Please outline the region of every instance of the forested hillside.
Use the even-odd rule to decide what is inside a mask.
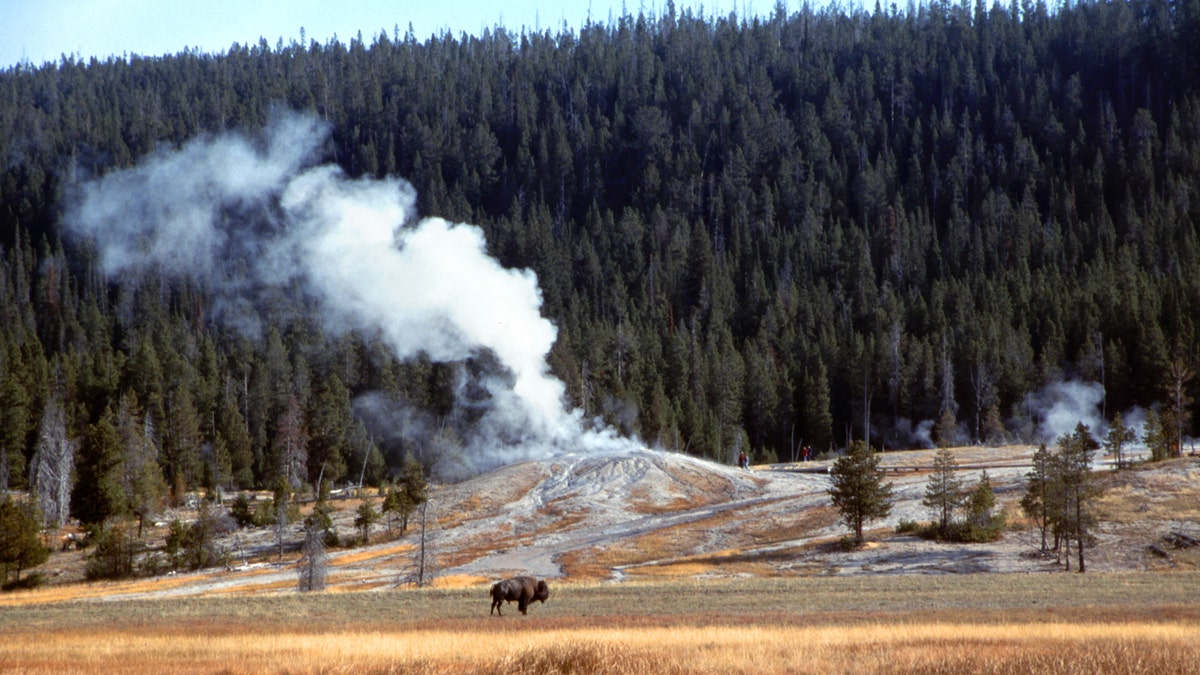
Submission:
[[[822,450],[867,435],[875,445],[1032,439],[1041,413],[1028,396],[1058,382],[1096,383],[1105,418],[1135,406],[1160,409],[1184,436],[1195,434],[1200,295],[1200,1],[1133,0],[1063,6],[934,3],[860,11],[777,10],[768,20],[643,14],[574,31],[419,38],[393,30],[344,42],[234,46],[226,53],[20,66],[0,73],[0,484],[68,493],[62,475],[76,474],[72,511],[90,521],[143,508],[142,500],[200,485],[275,486],[297,445],[309,480],[378,481],[408,453],[421,459],[455,444],[455,424],[470,423],[456,402],[457,373],[471,363],[400,362],[368,334],[329,335],[300,316],[280,312],[254,337],[213,318],[204,286],[145,273],[114,279],[99,274],[94,246],[65,235],[61,218],[79,184],[205,134],[260,131],[279,107],[313,113],[332,126],[323,152],[352,176],[399,176],[414,184],[420,213],[480,225],[502,265],[536,271],[547,316],[560,330],[548,360],[574,406],[654,445],[727,461],[742,447],[758,458],[790,459],[800,443]],[[367,393],[414,406],[441,423],[436,444],[389,441],[357,416],[355,402]]]

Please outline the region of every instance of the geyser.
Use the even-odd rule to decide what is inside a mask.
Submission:
[[[298,296],[327,333],[355,330],[380,337],[402,361],[423,354],[440,363],[477,359],[487,367],[460,370],[473,389],[487,394],[473,397],[470,429],[457,429],[462,444],[434,443],[443,477],[455,478],[518,459],[575,451],[616,450],[637,447],[608,429],[591,429],[579,411],[565,408],[565,385],[550,373],[546,359],[558,331],[541,313],[542,296],[532,271],[506,269],[487,254],[483,231],[478,227],[416,216],[414,188],[400,179],[348,178],[338,167],[316,163],[330,128],[310,115],[277,114],[259,138],[235,133],[197,138],[178,150],[158,152],[135,167],[82,184],[67,211],[67,230],[95,241],[104,273],[116,277],[150,271],[193,279],[212,294],[215,319],[244,331],[257,331],[266,302],[282,293]],[[408,436],[429,434],[431,425],[417,411],[394,409],[396,403],[377,395],[364,397],[355,408],[391,433]]]

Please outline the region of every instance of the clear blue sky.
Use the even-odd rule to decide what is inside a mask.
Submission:
[[[403,36],[411,22],[415,37],[421,40],[448,30],[456,36],[464,32],[476,35],[499,24],[514,32],[537,29],[556,31],[565,23],[576,32],[589,15],[601,24],[624,13],[661,14],[667,0],[645,2],[614,0],[508,0],[439,1],[435,0],[0,0],[0,70],[24,61],[36,65],[59,60],[62,55],[101,58],[127,55],[160,56],[198,47],[203,52],[226,52],[232,43],[257,44],[261,36],[273,47],[281,37],[285,44],[298,39],[303,27],[307,39],[324,43],[334,36],[346,44],[360,31],[368,45],[382,30],[391,35],[395,26]],[[688,8],[707,17],[727,15],[735,9],[740,17],[771,13],[775,0],[675,0],[678,13]],[[784,4],[794,12],[802,0],[790,0]]]

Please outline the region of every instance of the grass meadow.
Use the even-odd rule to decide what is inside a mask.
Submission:
[[[1200,573],[1185,573],[855,576],[601,584],[554,584],[548,603],[534,605],[524,617],[508,604],[503,618],[487,616],[490,600],[483,587],[109,601],[85,596],[80,599],[39,597],[37,592],[8,594],[0,605],[0,673],[594,673],[959,673],[1176,673],[1195,672],[1200,661]]]

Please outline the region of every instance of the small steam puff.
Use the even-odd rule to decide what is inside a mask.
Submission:
[[[259,308],[275,294],[296,290],[313,301],[316,316],[327,331],[360,330],[380,336],[402,361],[424,354],[436,362],[457,362],[486,355],[470,383],[460,383],[460,390],[485,391],[472,397],[472,423],[459,443],[433,442],[433,424],[413,411],[385,411],[378,395],[359,402],[355,409],[390,433],[441,448],[438,464],[443,473],[459,477],[517,459],[579,450],[622,449],[635,445],[608,430],[586,431],[581,412],[564,410],[565,386],[549,372],[546,357],[558,334],[554,325],[540,314],[542,296],[532,271],[505,269],[489,256],[481,229],[432,217],[414,223],[416,193],[408,183],[397,179],[349,179],[334,165],[311,166],[330,130],[308,115],[282,114],[269,125],[260,144],[240,133],[197,139],[175,152],[160,152],[138,166],[83,185],[66,219],[69,230],[97,242],[103,271],[112,276],[154,269],[195,279],[213,293],[216,317],[244,331],[255,328]]]

